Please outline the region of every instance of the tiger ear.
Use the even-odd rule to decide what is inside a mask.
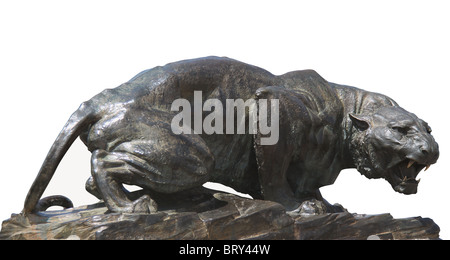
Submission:
[[[364,115],[361,114],[357,115],[350,113],[349,116],[353,123],[353,126],[359,130],[359,131],[363,131],[367,130],[370,126],[370,121],[368,116]]]

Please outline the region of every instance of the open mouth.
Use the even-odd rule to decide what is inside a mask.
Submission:
[[[390,169],[388,176],[388,180],[394,189],[396,191],[400,193],[407,194],[413,194],[417,193],[417,187],[421,179],[416,179],[418,174],[425,168],[425,171],[431,166],[422,164],[410,159],[405,159]]]

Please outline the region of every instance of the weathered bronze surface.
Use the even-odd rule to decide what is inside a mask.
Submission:
[[[439,155],[438,146],[431,134],[431,130],[427,123],[398,106],[396,102],[386,96],[351,87],[328,82],[313,70],[290,72],[280,76],[276,76],[260,68],[227,58],[209,57],[177,62],[142,72],[126,83],[114,89],[107,89],[86,102],[72,115],[56,140],[26,198],[23,213],[27,214],[43,210],[54,202],[63,205],[70,205],[62,196],[39,201],[59,163],[75,139],[79,136],[92,153],[92,176],[87,182],[86,187],[89,192],[103,200],[110,211],[152,213],[174,194],[198,187],[208,181],[223,183],[241,192],[248,193],[254,198],[274,201],[281,204],[289,211],[302,211],[309,200],[316,200],[322,204],[318,208],[329,212],[340,211],[341,208],[330,205],[320,196],[319,187],[333,184],[342,169],[355,168],[368,178],[385,178],[395,191],[407,194],[416,193],[418,182],[415,178],[421,170],[436,162]],[[201,91],[203,100],[218,99],[225,105],[227,99],[256,99],[279,100],[279,141],[273,145],[261,145],[262,134],[174,134],[171,128],[171,121],[177,113],[170,110],[173,101],[182,97],[193,104],[194,91]],[[145,191],[137,198],[123,188],[122,184],[141,186]],[[203,119],[210,113],[203,112]]]

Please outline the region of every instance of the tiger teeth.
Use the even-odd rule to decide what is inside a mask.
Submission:
[[[425,171],[427,171],[430,167],[432,165],[428,164],[425,168],[424,172]]]
[[[407,166],[407,168],[409,168],[416,162],[414,160],[410,160]]]

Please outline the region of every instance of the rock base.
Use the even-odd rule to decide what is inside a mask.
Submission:
[[[253,200],[242,198],[234,195],[221,193],[208,194],[207,199],[203,198],[200,204],[196,203],[184,208],[181,206],[174,210],[162,210],[154,214],[134,214],[110,213],[103,203],[79,207],[67,210],[42,212],[26,217],[19,214],[13,214],[11,218],[3,222],[0,234],[0,239],[52,240],[57,239],[65,240],[70,239],[93,240],[116,240],[120,239],[133,240],[139,239],[156,240],[240,240],[277,239],[300,240],[325,239],[352,239],[356,240],[377,239],[385,240],[408,239],[439,239],[439,228],[431,219],[418,217],[399,219],[394,219],[390,214],[372,215],[351,214],[347,212],[307,216],[287,214],[283,206],[272,201]]]

